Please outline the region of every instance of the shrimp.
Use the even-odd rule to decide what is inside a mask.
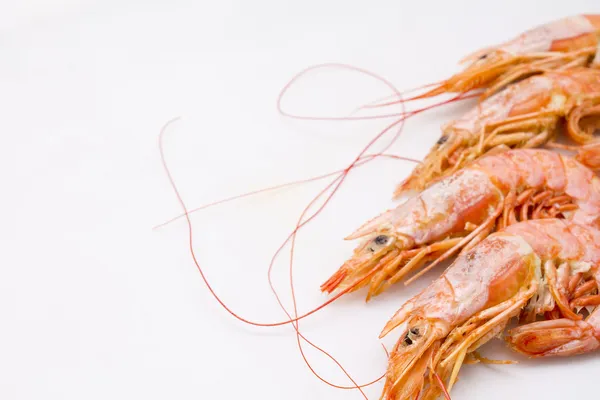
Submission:
[[[443,81],[428,92],[414,98],[427,98],[446,93],[464,93],[477,89],[486,89],[480,99],[487,98],[507,85],[530,75],[551,70],[564,70],[578,66],[600,66],[600,14],[572,16],[538,26],[504,43],[479,50],[461,60],[461,64],[470,63],[464,70]]]
[[[600,220],[600,179],[589,169],[571,157],[542,149],[518,149],[480,158],[456,173],[439,181],[395,208],[387,211],[363,225],[346,239],[363,238],[363,242],[354,250],[354,254],[321,286],[321,290],[330,293],[336,290],[354,291],[369,285],[367,300],[379,294],[429,261],[434,261],[408,280],[407,284],[462,248],[467,251],[492,232],[520,221],[543,218],[568,218],[580,223],[597,224]]]
[[[530,148],[539,147],[554,139],[562,121],[566,121],[566,133],[579,145],[588,144],[594,141],[594,131],[600,128],[600,69],[577,68],[563,72],[556,71],[530,77],[509,87],[489,98],[457,120],[450,122],[442,127],[442,135],[426,157],[396,189],[393,197],[397,198],[412,190],[420,191],[436,180],[454,172],[469,162],[487,153],[501,151],[511,148]]]
[[[383,395],[387,399],[435,399],[445,390],[450,391],[464,362],[480,358],[476,352],[479,347],[502,332],[511,318],[527,315],[559,314],[564,318],[522,326],[512,333],[512,342],[521,350],[545,354],[570,354],[598,349],[600,315],[596,310],[584,322],[582,315],[572,310],[576,307],[565,300],[570,282],[575,279],[581,280],[577,287],[597,285],[600,271],[600,232],[597,228],[559,219],[545,219],[518,223],[490,235],[478,245],[459,256],[443,275],[406,303],[395,313],[382,330],[380,337],[384,337],[397,327],[402,326],[400,337],[390,355]]]

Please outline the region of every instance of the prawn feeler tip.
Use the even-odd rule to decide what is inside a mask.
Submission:
[[[384,337],[388,335],[391,330],[392,329],[383,328],[385,329],[381,331],[378,337],[379,339],[383,339]]]
[[[398,327],[401,323],[397,323],[396,321],[390,320],[392,321],[388,321],[380,333],[378,337],[380,339],[384,338],[386,336],[393,330]]]
[[[362,236],[360,235],[358,235],[357,232],[353,232],[345,237],[344,238],[343,240],[353,240],[357,239]]]

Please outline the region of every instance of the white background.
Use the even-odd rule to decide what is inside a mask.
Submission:
[[[354,123],[297,121],[281,117],[274,106],[278,92],[292,75],[309,65],[327,62],[348,63],[377,72],[402,89],[441,79],[456,70],[458,59],[474,50],[504,40],[532,26],[571,14],[600,12],[598,1],[354,1],[118,1],[3,1],[0,10],[0,174],[2,183],[0,237],[0,397],[4,399],[361,399],[359,392],[331,388],[317,380],[303,363],[291,328],[253,328],[233,320],[210,296],[189,256],[186,225],[181,220],[155,231],[152,227],[182,212],[160,164],[157,133],[169,118],[183,117],[165,136],[165,155],[189,208],[262,187],[344,168],[386,121]],[[217,292],[235,311],[254,320],[268,322],[285,319],[269,290],[265,274],[271,255],[294,225],[303,206],[326,183],[322,182],[230,203],[193,216],[196,252]],[[342,239],[367,219],[392,206],[391,191],[412,167],[406,162],[380,160],[354,171],[323,215],[299,235],[295,269],[299,307],[304,312],[327,298],[317,288],[350,254],[355,244]],[[386,358],[377,336],[387,319],[411,295],[437,275],[439,271],[407,288],[399,286],[365,305],[363,291],[348,296],[300,324],[305,335],[329,351],[363,384],[385,370]],[[485,355],[521,360],[518,366],[466,366],[452,396],[456,399],[560,398],[593,396],[600,363],[596,355],[561,360],[527,361],[515,356],[499,341],[483,348]],[[341,115],[391,92],[369,77],[327,68],[300,82],[290,93],[285,107],[303,114]],[[420,158],[438,137],[440,125],[468,108],[460,104],[410,120],[393,153]],[[309,349],[307,353],[317,371],[338,384],[348,384],[334,364]],[[276,282],[289,306],[285,253],[275,267]],[[366,389],[370,399],[379,398],[381,383]]]

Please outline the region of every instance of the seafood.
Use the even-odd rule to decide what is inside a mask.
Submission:
[[[572,16],[538,26],[504,43],[479,50],[461,60],[461,64],[471,63],[464,69],[427,92],[414,98],[425,98],[447,93],[465,93],[475,89],[485,89],[482,98],[487,98],[507,85],[530,75],[551,70],[564,70],[578,66],[600,66],[600,14]]]
[[[321,286],[321,290],[330,293],[336,290],[356,290],[369,285],[367,299],[379,294],[429,261],[434,261],[412,277],[408,283],[462,248],[466,252],[493,231],[521,221],[532,219],[560,217],[587,224],[598,224],[600,220],[600,179],[589,169],[571,157],[542,149],[519,149],[482,157],[454,174],[439,181],[395,208],[387,211],[363,225],[346,239],[363,238],[363,242],[354,250],[354,255],[348,260]]]
[[[384,327],[380,338],[402,325],[401,335],[390,356],[384,389],[385,399],[435,399],[446,389],[450,391],[464,362],[484,360],[476,351],[483,344],[501,333],[511,318],[519,316],[522,321],[531,321],[538,315],[556,315],[561,318],[540,322],[533,322],[517,328],[510,333],[507,340],[517,350],[534,356],[557,355],[571,355],[594,350],[600,347],[600,312],[596,307],[600,302],[597,295],[588,295],[597,290],[600,279],[600,229],[557,218],[519,222],[491,235],[475,247],[460,255],[444,274],[399,309]],[[582,310],[577,313],[577,304],[591,306],[591,314],[584,320]]]
[[[588,144],[595,140],[593,134],[600,126],[600,69],[575,68],[568,71],[555,71],[533,76],[512,85],[484,101],[460,118],[443,126],[442,135],[425,158],[397,188],[394,194],[395,199],[412,190],[420,191],[436,180],[452,173],[483,154],[501,151],[511,148],[530,148],[539,147],[554,139],[562,122],[566,122],[566,134],[579,145]]]

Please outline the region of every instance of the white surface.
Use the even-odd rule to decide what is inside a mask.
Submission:
[[[0,132],[0,169],[3,182],[0,266],[0,396],[4,399],[308,399],[360,399],[359,392],[333,389],[316,380],[301,360],[291,328],[252,328],[232,320],[209,295],[188,255],[186,226],[180,221],[155,232],[151,228],[181,212],[162,170],[157,145],[158,130],[171,117],[183,116],[166,137],[166,155],[189,207],[253,189],[343,168],[385,122],[353,123],[300,122],[279,117],[275,109],[276,94],[291,76],[308,65],[325,62],[349,63],[378,72],[403,89],[442,78],[455,70],[457,61],[468,52],[505,39],[531,26],[570,14],[600,11],[597,0],[544,2],[506,1],[371,2],[273,1],[64,1],[60,2],[22,1],[2,4],[0,16]],[[230,306],[246,317],[265,322],[284,319],[267,287],[266,270],[270,256],[293,225],[301,209],[323,182],[233,203],[194,216],[197,253],[217,291]],[[296,279],[300,310],[306,310],[324,300],[317,287],[349,256],[354,245],[341,239],[368,218],[389,207],[392,188],[409,170],[410,164],[393,161],[377,161],[354,172],[327,211],[299,236]],[[397,288],[365,305],[362,292],[345,298],[301,324],[302,332],[336,356],[358,381],[366,382],[384,371],[387,361],[376,337],[390,315],[436,273],[407,289]],[[578,398],[591,398],[600,361],[593,355],[571,359],[521,363],[515,366],[467,366],[453,393],[454,399],[568,398],[577,384]],[[338,114],[390,92],[365,76],[327,69],[300,83],[290,95],[288,107],[303,113]],[[465,110],[459,106],[411,120],[393,152],[420,158],[438,136],[441,123]],[[339,384],[348,384],[331,362],[308,350],[316,370]],[[288,303],[285,254],[277,265],[276,280]],[[493,356],[514,357],[498,342],[483,351]],[[371,399],[378,398],[382,383],[366,390]]]

